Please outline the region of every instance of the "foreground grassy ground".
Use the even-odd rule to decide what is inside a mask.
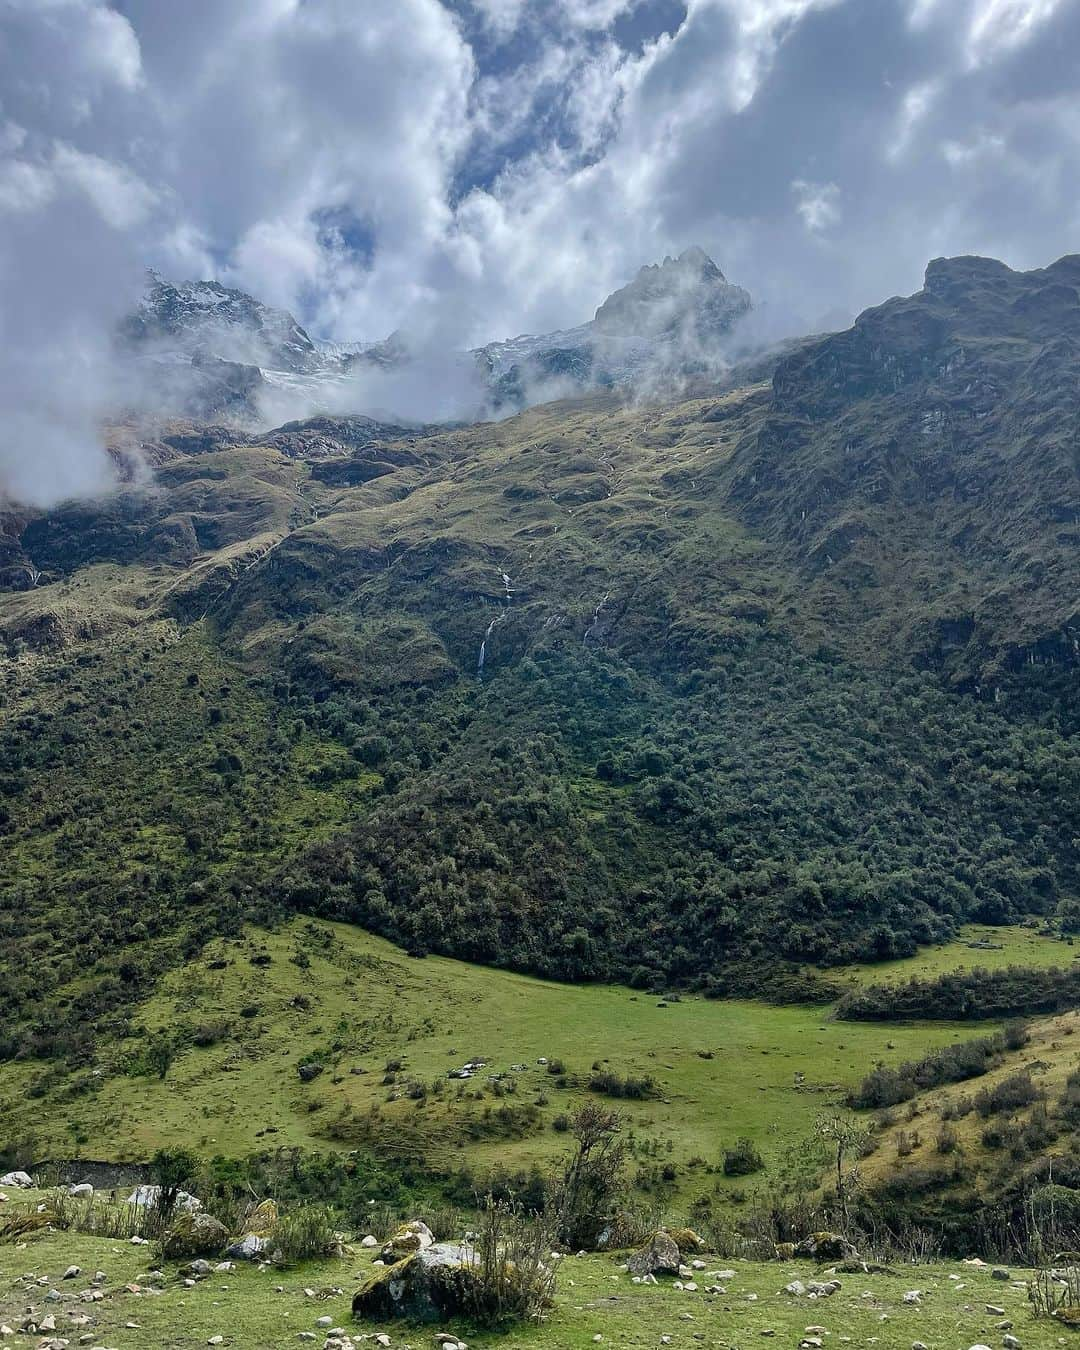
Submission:
[[[828,1345],[876,1346],[881,1350],[907,1350],[917,1340],[936,1350],[965,1350],[974,1344],[1001,1347],[1006,1321],[1025,1350],[1058,1345],[1062,1329],[1055,1322],[1032,1317],[1022,1271],[1012,1270],[1009,1284],[992,1279],[989,1267],[949,1264],[905,1267],[891,1274],[840,1275],[841,1289],[829,1299],[794,1298],[782,1292],[789,1281],[816,1277],[811,1263],[757,1263],[708,1257],[698,1292],[679,1291],[670,1280],[656,1286],[635,1286],[619,1267],[620,1256],[591,1256],[561,1261],[555,1308],[546,1324],[494,1335],[454,1325],[473,1347],[499,1346],[511,1350],[575,1350],[595,1343],[629,1347],[739,1347],[772,1335],[779,1345],[794,1347],[808,1334]],[[351,1298],[369,1262],[360,1254],[283,1271],[242,1266],[186,1286],[177,1266],[167,1264],[156,1294],[148,1248],[64,1233],[45,1233],[22,1246],[0,1245],[0,1322],[17,1330],[31,1308],[43,1316],[52,1311],[60,1337],[93,1336],[92,1344],[124,1350],[184,1350],[223,1336],[223,1345],[252,1350],[303,1343],[301,1333],[315,1333],[320,1347],[328,1325],[370,1335],[385,1330],[395,1347],[432,1347],[435,1329],[351,1322]],[[102,1301],[88,1304],[77,1298],[98,1269],[107,1274]],[[708,1271],[734,1270],[721,1295],[704,1293]],[[90,1328],[71,1325],[71,1314],[91,1317]],[[904,1304],[905,1292],[921,1290],[920,1305]],[[78,1279],[60,1279],[70,1264],[82,1268]],[[60,1292],[59,1302],[45,1301],[50,1288]]]
[[[351,927],[296,919],[273,933],[216,941],[198,960],[167,975],[156,995],[137,1010],[137,1032],[101,1056],[102,1072],[50,1082],[46,1066],[23,1062],[0,1065],[7,1137],[32,1141],[32,1157],[144,1160],[158,1147],[182,1141],[204,1156],[239,1156],[283,1144],[318,1149],[368,1146],[438,1168],[544,1165],[566,1147],[557,1123],[588,1095],[593,1066],[622,1078],[653,1078],[655,1096],[617,1102],[634,1142],[641,1183],[665,1202],[728,1193],[744,1183],[719,1174],[722,1151],[742,1135],[755,1140],[771,1172],[788,1165],[819,1113],[836,1105],[874,1062],[918,1058],[930,1048],[973,1034],[966,1024],[839,1024],[820,1006],[773,1006],[749,1001],[667,1000],[613,986],[565,986],[440,958],[410,959],[393,946]],[[1064,944],[1023,932],[994,930],[1013,958],[1042,963],[1069,954]],[[920,974],[995,953],[972,952],[962,940],[890,968]],[[164,1039],[176,1050],[163,1078],[145,1065],[145,1047]],[[469,1080],[450,1080],[447,1074],[478,1057],[487,1064]],[[324,1066],[313,1083],[301,1083],[297,1068],[308,1061]]]

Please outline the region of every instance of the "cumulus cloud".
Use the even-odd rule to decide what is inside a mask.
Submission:
[[[827,312],[855,310],[918,284],[927,257],[979,250],[1030,267],[1076,247],[1079,238],[1080,96],[1072,54],[1080,47],[1080,6],[1065,0],[666,0],[251,0],[239,6],[212,0],[0,0],[0,394],[9,413],[0,452],[0,490],[43,501],[100,486],[109,471],[94,429],[117,396],[108,365],[108,333],[137,296],[145,264],[171,276],[212,275],[293,311],[314,334],[345,340],[379,338],[403,328],[426,354],[579,323],[642,263],[698,242],[770,313],[769,330],[816,327]]]

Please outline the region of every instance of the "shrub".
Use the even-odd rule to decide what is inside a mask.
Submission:
[[[1028,1070],[1023,1070],[1008,1077],[989,1088],[980,1090],[974,1098],[975,1109],[984,1120],[995,1113],[1010,1114],[1023,1107],[1031,1104],[1043,1095],[1032,1081]]]
[[[738,1140],[732,1148],[725,1150],[723,1158],[723,1171],[726,1176],[745,1176],[763,1170],[764,1164],[760,1154],[751,1140],[744,1137]]]
[[[276,1262],[291,1264],[316,1258],[343,1254],[343,1246],[335,1225],[333,1211],[327,1206],[308,1203],[280,1216],[269,1232],[270,1246]]]
[[[555,1237],[549,1220],[492,1200],[489,1195],[482,1211],[473,1244],[473,1255],[468,1267],[471,1278],[465,1286],[465,1313],[478,1325],[484,1327],[504,1327],[518,1323],[539,1321],[553,1305],[555,1286],[555,1267],[544,1263]]]
[[[619,1099],[642,1100],[654,1098],[659,1095],[659,1088],[652,1076],[619,1078],[617,1074],[609,1071],[602,1071],[591,1074],[588,1084],[590,1090],[597,1093]]]

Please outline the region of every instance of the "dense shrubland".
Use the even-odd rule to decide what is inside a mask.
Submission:
[[[838,1004],[836,1016],[846,1020],[899,1020],[918,1019],[951,1020],[993,1019],[1058,1012],[1080,1004],[1080,965],[1064,968],[1035,968],[1016,966],[993,971],[978,968],[947,973],[931,979],[913,979],[892,984],[871,985],[846,995]]]

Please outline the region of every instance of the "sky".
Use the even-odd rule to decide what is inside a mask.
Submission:
[[[94,430],[113,392],[107,337],[138,296],[147,265],[173,278],[215,277],[292,311],[316,336],[379,340],[398,327],[453,348],[580,323],[642,264],[697,243],[788,328],[832,326],[885,296],[917,290],[928,258],[981,252],[1027,268],[1080,248],[1080,0],[182,0],[0,0],[0,395],[7,413],[0,443],[0,491],[37,502],[92,490],[106,468]]]

